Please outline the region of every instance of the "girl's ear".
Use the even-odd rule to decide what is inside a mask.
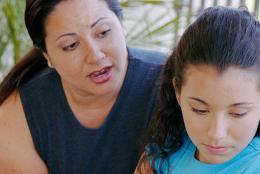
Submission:
[[[45,52],[43,52],[43,54],[45,58],[47,61],[49,68],[54,68],[51,62],[49,55]]]
[[[178,104],[181,106],[181,101],[180,96],[181,90],[177,88],[176,84],[176,80],[174,77],[172,80],[172,84],[174,88],[175,93]]]

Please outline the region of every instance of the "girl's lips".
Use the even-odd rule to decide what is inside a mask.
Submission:
[[[229,147],[225,146],[215,146],[204,144],[204,145],[207,150],[208,151],[213,154],[218,155],[225,154],[227,151]]]
[[[94,83],[101,84],[106,82],[109,81],[112,75],[112,66],[107,66],[109,67],[105,67],[99,70],[100,71],[95,71],[88,75],[88,76]]]

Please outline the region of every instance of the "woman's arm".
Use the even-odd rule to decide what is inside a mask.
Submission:
[[[10,95],[6,100],[0,107],[0,174],[49,174],[46,166],[37,153],[35,149],[23,110],[20,99],[19,94],[16,92]]]

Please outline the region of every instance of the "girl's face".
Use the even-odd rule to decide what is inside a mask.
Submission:
[[[177,98],[182,110],[183,117],[186,129],[189,136],[197,148],[196,158],[203,162],[213,164],[226,162],[231,159],[245,148],[253,138],[259,125],[260,115],[260,93],[257,87],[257,74],[251,71],[233,67],[228,68],[227,70],[220,74],[214,67],[206,66],[193,66],[189,66],[185,75],[184,84],[179,92],[176,91]]]
[[[64,88],[78,92],[83,95],[108,95],[119,90],[123,82],[127,67],[127,52],[124,34],[120,22],[113,12],[109,8],[104,0],[71,0],[69,1],[63,1],[56,6],[53,12],[50,13],[46,20],[45,26],[46,30],[46,36],[45,40],[47,49],[47,53],[44,54],[50,66],[54,67],[61,77]]]

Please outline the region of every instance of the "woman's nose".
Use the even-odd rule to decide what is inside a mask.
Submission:
[[[88,42],[85,47],[86,47],[85,60],[86,63],[90,64],[94,64],[98,63],[103,59],[105,58],[105,55],[100,44],[98,42],[92,41],[88,41]]]

